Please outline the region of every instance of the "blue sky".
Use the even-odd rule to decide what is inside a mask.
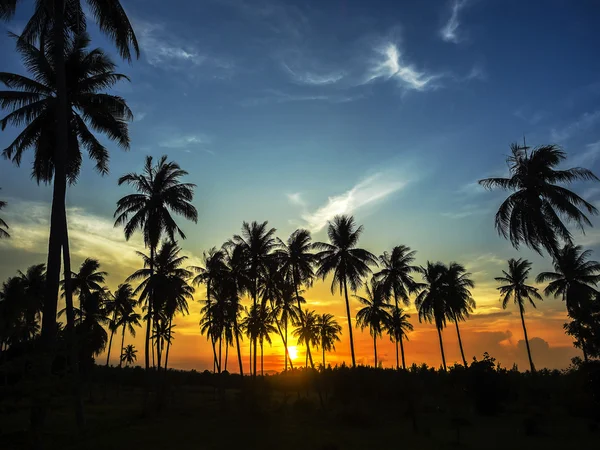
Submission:
[[[504,174],[509,144],[524,137],[530,145],[556,143],[564,146],[572,163],[597,170],[600,151],[600,63],[597,47],[600,37],[597,21],[600,6],[596,1],[529,0],[355,1],[335,0],[318,2],[209,0],[201,1],[123,0],[142,47],[141,59],[118,67],[132,79],[115,90],[127,99],[137,117],[131,125],[132,149],[126,153],[111,144],[111,174],[101,179],[88,161],[77,185],[68,194],[74,237],[75,256],[92,252],[112,258],[101,249],[127,245],[110,223],[117,199],[129,191],[115,184],[120,174],[141,168],[145,155],[168,155],[190,172],[189,181],[198,184],[195,201],[200,217],[198,225],[181,223],[189,238],[184,247],[192,256],[221,243],[238,230],[243,220],[269,220],[283,238],[300,225],[312,229],[318,239],[324,239],[323,225],[336,213],[351,213],[365,226],[363,244],[377,254],[401,242],[419,250],[419,260],[457,260],[467,264],[489,291],[483,296],[492,302],[493,277],[506,258],[519,255],[493,229],[493,215],[502,197],[479,189],[474,182],[481,177]],[[14,272],[14,261],[22,265],[43,257],[44,228],[50,191],[31,182],[27,160],[20,169],[0,160],[0,195],[10,202],[5,217],[16,233],[40,227],[34,239],[30,233],[1,248],[11,259],[0,263],[1,279]],[[11,39],[0,37],[1,70],[23,72]],[[2,27],[19,32],[30,10],[27,1],[13,22]],[[91,26],[93,45],[103,47],[118,59],[111,45]],[[592,230],[577,241],[595,249],[600,243],[600,234]],[[600,200],[600,188],[574,186],[591,201]],[[532,258],[541,271],[549,262],[525,250],[519,254]],[[0,132],[0,147],[6,147],[17,130]],[[120,275],[128,266],[118,257],[109,263]],[[557,311],[564,306],[554,300]]]

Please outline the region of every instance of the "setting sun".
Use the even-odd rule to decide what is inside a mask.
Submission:
[[[298,355],[296,346],[289,346],[288,349],[289,355],[292,360],[296,360]]]

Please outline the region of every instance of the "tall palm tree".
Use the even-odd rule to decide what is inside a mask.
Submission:
[[[403,341],[408,339],[408,332],[413,331],[414,327],[409,321],[411,315],[404,313],[403,308],[396,308],[395,305],[392,309],[390,320],[388,321],[386,330],[390,337],[391,341],[396,343],[396,369],[399,370],[399,365],[398,344],[400,344],[402,363],[403,370],[406,370],[405,356],[404,352]]]
[[[406,307],[410,305],[409,294],[416,292],[423,286],[414,280],[411,274],[419,272],[419,267],[413,264],[416,252],[404,245],[400,245],[393,248],[391,253],[385,252],[378,258],[382,269],[373,276],[381,282],[382,288],[388,297],[393,296],[395,303],[395,307],[399,308],[399,299],[401,299]]]
[[[448,315],[447,295],[444,286],[444,278],[447,272],[446,266],[440,262],[432,263],[428,261],[427,266],[421,268],[424,280],[424,287],[415,300],[415,305],[418,311],[419,317],[419,322],[425,321],[435,324],[438,335],[443,366],[444,370],[447,370],[442,337],[442,331],[446,326]]]
[[[306,365],[307,367],[310,360],[311,367],[314,368],[314,363],[309,349],[311,345],[318,346],[320,342],[319,335],[319,331],[317,325],[317,315],[315,311],[306,309],[302,314],[302,321],[298,322],[297,327],[293,332],[293,336],[297,338],[298,345],[303,345],[307,348],[306,355]]]
[[[0,219],[0,239],[3,238],[7,238],[11,237],[7,230],[9,229],[9,227],[5,221],[1,218]],[[7,203],[4,201],[0,201],[0,211],[6,207]]]
[[[261,350],[261,375],[264,375],[263,344],[266,341],[271,344],[270,334],[277,331],[273,323],[273,315],[269,307],[258,304],[256,305],[251,305],[247,315],[241,323],[242,328],[246,331],[246,335],[255,343],[260,340]],[[255,352],[255,359],[256,357],[256,350]]]
[[[193,222],[197,223],[197,210],[191,203],[193,196],[195,185],[190,183],[181,183],[180,179],[187,174],[177,163],[170,161],[164,155],[154,166],[152,156],[147,156],[142,174],[130,173],[119,178],[118,185],[127,184],[134,187],[139,193],[128,195],[120,199],[117,203],[115,226],[124,225],[125,236],[128,241],[137,229],[141,230],[146,247],[150,249],[148,269],[152,272],[154,257],[162,235],[165,234],[171,241],[175,241],[175,236],[179,235],[184,240],[186,236],[173,219],[172,212],[176,213]],[[149,348],[153,302],[152,298],[148,297],[148,312],[146,320],[145,357],[145,368],[149,369]]]
[[[344,293],[348,323],[352,362],[352,366],[356,367],[353,336],[352,331],[352,320],[348,292],[348,284],[354,293],[363,285],[363,280],[371,271],[369,265],[377,265],[376,257],[366,250],[357,247],[360,236],[364,230],[362,226],[356,227],[353,216],[337,215],[328,226],[328,235],[330,243],[314,243],[314,248],[320,250],[317,256],[319,266],[316,275],[324,280],[329,274],[333,274],[331,289],[332,294],[338,286],[341,294]]]
[[[136,302],[133,296],[133,290],[130,284],[124,283],[126,284],[119,285],[116,291],[108,297],[105,306],[106,313],[110,318],[109,326],[110,334],[107,354],[106,367],[108,367],[110,360],[110,355],[112,346],[112,342],[114,334],[120,327],[120,320],[124,313],[127,314],[132,304]]]
[[[324,313],[317,316],[316,323],[317,334],[318,342],[322,351],[322,369],[325,370],[325,353],[331,351],[335,351],[335,343],[340,341],[340,336],[342,332],[342,328],[335,319],[333,315],[328,313]]]
[[[516,260],[514,259],[508,259],[508,272],[503,270],[504,276],[495,278],[495,280],[503,285],[497,288],[500,292],[501,296],[502,306],[504,310],[512,297],[519,310],[521,318],[531,371],[535,373],[535,369],[531,354],[524,317],[526,299],[535,308],[534,300],[542,300],[537,288],[525,284],[532,266],[530,261],[520,258]]]
[[[130,365],[134,363],[137,359],[137,350],[136,350],[134,345],[130,344],[128,344],[123,350],[123,352],[121,356],[121,362],[125,361],[126,365]]]
[[[370,285],[366,285],[366,296],[353,295],[363,306],[357,313],[356,320],[358,325],[361,329],[368,328],[371,336],[373,337],[374,351],[374,367],[378,368],[377,345],[377,337],[381,337],[383,330],[389,327],[390,315],[388,311],[391,306],[387,303],[384,289],[381,283],[372,277]]]
[[[238,246],[243,250],[248,266],[249,291],[253,301],[253,306],[257,305],[258,296],[259,280],[261,276],[266,270],[266,266],[269,260],[273,258],[273,250],[275,250],[276,242],[274,235],[276,231],[274,228],[268,228],[268,221],[259,224],[255,221],[250,223],[244,221],[242,225],[242,231],[241,235],[235,235],[230,244]],[[256,377],[257,371],[257,342],[253,341],[254,359],[254,377]]]
[[[127,330],[134,338],[136,333],[136,327],[140,326],[141,315],[135,311],[138,301],[135,299],[133,287],[128,283],[120,284],[114,294],[115,302],[118,305],[117,312],[114,323],[115,329],[121,328],[122,332],[122,338],[120,348],[119,368],[121,368],[123,358],[125,334]]]
[[[560,240],[567,244],[572,244],[572,234],[563,220],[574,223],[583,231],[584,225],[593,226],[582,210],[594,215],[598,214],[598,210],[578,195],[558,184],[568,184],[580,180],[589,180],[600,181],[590,170],[578,167],[562,170],[556,169],[566,158],[566,153],[557,145],[544,145],[529,151],[529,147],[512,144],[511,149],[512,155],[507,158],[510,172],[510,178],[489,178],[480,180],[479,184],[488,189],[497,188],[513,192],[501,205],[496,215],[495,226],[499,234],[508,239],[517,250],[522,243],[540,253],[545,248],[552,257],[558,254]]]
[[[470,289],[474,288],[475,284],[470,277],[472,275],[467,272],[464,266],[453,261],[448,267],[445,277],[446,300],[448,311],[448,318],[455,324],[463,365],[467,368],[467,362],[464,353],[458,322],[466,320],[472,312],[476,306],[475,300],[472,297]]]
[[[285,357],[284,368],[287,372],[288,360],[291,368],[293,369],[293,362],[289,353],[288,326],[289,323],[294,324],[300,323],[302,313],[301,308],[297,304],[301,305],[306,303],[306,299],[302,296],[303,290],[297,291],[293,283],[283,278],[280,290],[280,295],[276,300],[273,306],[273,313],[280,323],[284,325],[281,333],[285,348]]]
[[[581,246],[568,244],[559,250],[553,261],[555,272],[542,272],[536,277],[536,282],[543,283],[550,281],[543,293],[547,296],[561,297],[566,304],[569,314],[573,316],[586,304],[597,296],[598,292],[595,287],[600,281],[600,262],[590,260],[591,250],[583,250]]]

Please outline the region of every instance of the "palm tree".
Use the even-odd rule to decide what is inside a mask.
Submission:
[[[123,350],[123,352],[121,356],[121,362],[125,361],[127,366],[128,365],[133,364],[137,359],[137,355],[136,357],[137,351],[134,345],[130,344],[128,344]]]
[[[130,173],[119,178],[118,185],[127,184],[132,186],[139,192],[122,197],[117,203],[115,226],[124,225],[125,236],[128,241],[137,229],[141,230],[146,247],[150,248],[149,265],[149,271],[153,272],[153,263],[158,244],[164,232],[172,242],[177,234],[184,240],[186,236],[173,219],[171,212],[174,212],[193,222],[197,223],[197,210],[191,203],[193,196],[194,184],[180,182],[181,178],[188,174],[174,161],[167,162],[167,156],[162,156],[155,166],[152,156],[147,156],[142,174]],[[152,307],[153,299],[148,297],[148,312],[146,320],[145,357],[145,368],[149,369],[149,352],[150,332],[152,328],[151,322],[153,315]]]
[[[414,262],[416,251],[412,251],[408,246],[400,245],[393,248],[391,253],[385,252],[379,257],[379,262],[383,269],[373,275],[380,282],[387,297],[393,296],[395,303],[395,308],[399,307],[399,300],[400,298],[407,307],[410,303],[408,294],[417,292],[422,286],[420,283],[415,282],[411,274],[419,272],[419,267],[411,264]]]
[[[388,311],[391,306],[386,301],[385,292],[381,283],[372,278],[370,285],[366,285],[366,297],[355,295],[354,296],[363,306],[357,313],[356,320],[359,327],[363,329],[368,327],[370,334],[373,338],[374,350],[374,367],[378,368],[377,347],[376,343],[377,337],[381,337],[383,330],[389,327],[390,315]]]
[[[135,311],[138,301],[135,299],[133,287],[128,283],[125,283],[118,286],[118,287],[114,294],[115,303],[118,305],[117,312],[114,322],[115,329],[122,328],[122,339],[120,349],[119,368],[121,368],[124,345],[125,334],[127,330],[134,338],[136,333],[135,327],[140,326],[140,322],[141,316]]]
[[[11,237],[7,230],[9,229],[9,227],[5,221],[1,218],[0,219],[0,239],[3,238],[7,238]],[[4,209],[6,207],[7,203],[4,201],[0,201],[0,210]]]
[[[244,319],[241,324],[242,328],[246,331],[246,335],[255,343],[260,339],[261,351],[261,376],[264,375],[263,346],[264,341],[267,341],[270,345],[272,342],[270,336],[271,333],[275,333],[277,331],[273,323],[273,315],[269,307],[256,304],[251,306],[246,317]],[[256,350],[254,355],[256,359]]]
[[[497,288],[500,292],[501,296],[502,306],[505,309],[511,297],[519,308],[521,318],[531,371],[535,373],[535,369],[532,358],[524,319],[525,301],[528,300],[532,307],[536,307],[533,299],[542,300],[537,288],[525,284],[531,269],[531,262],[521,258],[517,260],[513,259],[508,259],[508,272],[503,270],[504,276],[495,278],[497,282],[503,283],[503,285]]]
[[[542,248],[546,249],[551,256],[557,256],[560,240],[568,244],[572,244],[572,235],[563,221],[573,222],[583,231],[584,225],[593,226],[582,210],[594,215],[598,214],[598,210],[578,195],[556,183],[567,184],[580,180],[591,180],[600,181],[591,171],[580,167],[562,170],[555,169],[566,159],[566,153],[557,145],[548,145],[537,147],[530,152],[529,147],[513,144],[511,147],[512,155],[507,158],[511,178],[489,178],[480,180],[479,184],[488,189],[498,188],[513,192],[501,205],[496,215],[495,226],[499,234],[508,239],[517,250],[522,243],[541,254]]]
[[[98,260],[91,258],[86,258],[81,265],[78,273],[72,272],[71,275],[71,286],[73,294],[78,295],[80,303],[79,309],[77,310],[80,316],[79,319],[82,320],[83,304],[87,298],[94,292],[101,290],[108,272],[100,271],[100,264]],[[64,280],[61,283],[64,289],[65,284]]]
[[[581,246],[568,244],[559,250],[553,261],[555,272],[544,272],[537,275],[536,282],[541,283],[550,282],[543,292],[547,296],[561,297],[566,304],[569,315],[574,316],[586,304],[597,296],[599,292],[594,288],[600,281],[600,263],[596,261],[590,261],[591,250],[583,251]]]
[[[445,277],[445,288],[447,291],[447,296],[446,301],[448,309],[448,318],[455,323],[456,329],[463,365],[467,368],[467,362],[464,353],[458,322],[466,320],[477,305],[472,297],[470,289],[474,288],[475,284],[469,277],[472,275],[461,265],[453,261],[448,267]]]
[[[279,296],[272,308],[277,321],[283,324],[283,329],[281,333],[285,349],[285,359],[284,368],[287,372],[288,359],[291,368],[293,369],[293,364],[292,359],[289,353],[288,338],[288,323],[296,324],[301,322],[301,307],[295,305],[301,305],[307,302],[302,295],[303,291],[297,291],[293,283],[287,280],[283,279],[279,292]]]
[[[307,309],[301,314],[302,321],[298,322],[297,327],[293,332],[293,336],[297,338],[297,345],[303,345],[307,348],[306,357],[306,366],[308,366],[308,361],[310,360],[311,367],[314,368],[314,363],[309,349],[311,345],[318,346],[320,341],[319,331],[317,325],[317,315],[314,310],[310,311]]]
[[[114,334],[121,326],[120,321],[124,314],[128,314],[130,309],[136,302],[133,296],[133,288],[127,283],[119,285],[116,291],[108,297],[105,306],[106,314],[111,317],[109,325],[110,334],[107,354],[106,367],[108,367],[110,360],[110,356],[112,345],[112,341]]]
[[[398,342],[400,345],[403,369],[406,370],[405,357],[404,353],[403,340],[408,340],[408,332],[413,331],[414,327],[409,321],[410,315],[405,313],[402,308],[393,307],[390,319],[387,324],[387,332],[389,335],[391,341],[396,343],[396,369],[399,370]]]
[[[438,335],[441,353],[443,368],[447,370],[442,337],[442,330],[445,328],[448,315],[447,297],[444,286],[444,278],[447,272],[446,266],[440,262],[432,263],[428,261],[427,266],[421,268],[424,280],[424,288],[418,295],[415,300],[415,305],[418,311],[419,317],[419,322],[425,321],[435,324]]]
[[[365,249],[356,248],[363,229],[362,225],[357,228],[353,217],[343,215],[334,217],[333,221],[329,223],[328,230],[329,243],[316,243],[313,247],[321,251],[316,255],[319,262],[319,266],[316,275],[324,280],[329,274],[333,273],[331,288],[332,295],[338,286],[341,294],[344,293],[346,305],[352,361],[352,366],[356,367],[353,336],[352,331],[352,320],[348,292],[348,284],[354,293],[363,285],[363,280],[371,271],[369,265],[377,265],[376,257]]]
[[[229,245],[235,245],[241,248],[245,257],[248,268],[248,289],[252,297],[254,308],[257,304],[259,279],[266,270],[266,266],[269,260],[274,257],[272,253],[276,246],[274,234],[277,231],[273,228],[268,229],[268,222],[266,221],[260,224],[254,221],[253,223],[243,222],[241,235],[235,235]],[[256,377],[257,371],[257,342],[253,341],[254,353],[254,377]]]
[[[325,353],[331,351],[335,351],[335,343],[340,341],[340,336],[342,332],[342,328],[335,319],[332,314],[324,313],[317,316],[316,325],[318,342],[321,347],[322,353],[322,367],[325,371]]]

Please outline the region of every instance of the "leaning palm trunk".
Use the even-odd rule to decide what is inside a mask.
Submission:
[[[396,340],[395,345],[396,366],[396,370],[399,370],[399,345],[398,340]]]
[[[119,363],[119,368],[122,368],[123,354],[124,345],[124,341],[126,325],[124,323],[122,331],[122,337],[120,354]]]
[[[149,370],[150,362],[150,333],[152,325],[152,315],[153,291],[151,288],[150,293],[148,298],[147,321],[146,325],[145,348],[145,368],[147,372]],[[150,276],[154,275],[153,274],[154,258],[155,250],[155,246],[151,243],[150,254]],[[152,355],[154,358],[154,349]]]
[[[455,314],[454,316],[454,320],[456,328],[459,346],[464,367],[468,366],[464,353],[461,336],[460,334],[458,322],[458,321]]]
[[[289,355],[288,347],[287,330],[287,321],[286,319],[285,328],[285,336],[278,321],[276,318],[275,323],[279,334],[282,340],[284,347],[285,353],[284,357],[285,363],[285,371],[287,371],[288,359],[292,369],[294,368],[293,367],[291,359]]]
[[[115,310],[110,326],[110,336],[109,340],[107,356],[106,367],[110,366],[109,365],[112,343],[114,332],[115,332],[114,325],[116,318],[116,312]]]
[[[377,350],[376,339],[376,334],[373,339],[374,343],[374,367],[377,368],[378,366]]]
[[[261,376],[265,377],[264,376],[264,339],[261,335],[260,344],[261,358],[260,356],[261,363]]]
[[[239,338],[239,329],[237,320],[237,316],[234,320],[234,325],[235,327],[234,334],[235,332],[237,351],[239,368],[240,372],[240,376],[243,378],[244,374],[243,371],[243,364],[241,354],[241,350]]]
[[[229,349],[230,345],[229,342],[226,341],[225,357],[224,366],[224,371],[227,371],[228,359]]]
[[[400,343],[401,355],[403,370],[406,370],[405,357],[404,349],[403,344],[403,338],[404,337],[400,336]]]
[[[343,283],[345,297],[347,317],[348,319],[349,335],[351,351],[352,365],[353,368],[356,367],[355,356],[353,337],[352,324],[348,294],[346,278]]]
[[[168,369],[168,364],[169,352],[171,344],[171,333],[172,321],[172,317],[170,317],[169,320],[169,327],[166,350],[165,356],[164,367],[164,368],[165,375]]]
[[[535,371],[535,369],[531,354],[531,352],[529,344],[527,332],[524,319],[524,312],[522,306],[520,309],[520,314],[523,328],[524,332],[524,337],[528,354],[528,355],[531,371],[533,374]]]
[[[436,326],[438,333],[439,340],[441,353],[442,360],[444,371],[447,371],[447,369],[444,351],[443,344],[441,329],[439,326]]]

